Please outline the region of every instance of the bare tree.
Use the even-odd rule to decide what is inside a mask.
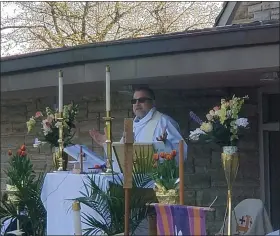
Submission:
[[[1,2],[1,56],[15,53],[14,48],[17,54],[62,47],[67,47],[76,45],[128,38],[133,38],[158,34],[162,34],[212,26],[216,17],[220,11],[221,3],[213,2],[142,2],[135,2]]]

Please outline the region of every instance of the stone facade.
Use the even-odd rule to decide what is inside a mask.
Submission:
[[[249,104],[247,104],[244,113],[250,120],[252,127],[240,144],[240,167],[234,190],[234,202],[236,203],[244,198],[259,197],[259,169],[257,123],[257,90],[252,88],[233,88],[229,89],[185,90],[166,90],[156,91],[157,105],[159,110],[173,117],[180,125],[183,136],[187,138],[188,132],[198,126],[189,119],[188,113],[192,110],[201,117],[213,106],[219,103],[221,97],[234,95],[241,96],[248,94],[250,98]],[[220,160],[220,151],[212,146],[193,144],[189,143],[188,156],[185,172],[185,192],[186,204],[192,205],[207,206],[218,196],[217,200],[213,206],[217,211],[213,213],[208,213],[207,218],[208,229],[210,233],[215,233],[220,229],[223,220],[226,203],[226,183]],[[1,189],[5,188],[5,175],[3,171],[7,165],[8,155],[7,153],[9,149],[16,149],[24,142],[27,146],[29,155],[32,159],[37,171],[43,168],[45,164],[51,165],[51,151],[49,148],[35,149],[32,146],[35,136],[27,134],[25,121],[38,110],[43,109],[47,106],[53,106],[54,97],[39,97],[37,98],[23,98],[20,100],[1,100]],[[95,128],[103,131],[104,123],[102,119],[104,115],[104,96],[95,96],[82,94],[84,96],[67,97],[65,103],[73,99],[80,104],[80,112],[78,118],[77,131],[75,137],[77,143],[82,143],[98,152],[103,151],[93,143],[88,133],[89,129]],[[113,122],[113,132],[114,140],[119,140],[123,129],[123,118],[132,116],[130,101],[130,95],[115,93],[112,97],[112,114],[115,118]]]
[[[241,3],[238,9],[232,22],[232,24],[237,24],[248,23],[256,21],[277,20],[279,19],[279,3],[278,1],[272,2],[255,2],[251,1],[253,2],[241,2]]]

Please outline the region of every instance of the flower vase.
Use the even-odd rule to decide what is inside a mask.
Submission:
[[[59,147],[55,147],[52,149],[52,153],[53,165],[56,171],[57,169],[58,171],[59,165]],[[66,171],[68,166],[68,154],[64,152],[62,152],[62,163],[63,171]]]
[[[166,204],[179,204],[180,200],[179,198],[179,194],[178,190],[172,189],[168,190],[164,190],[166,191],[159,190],[155,190],[156,196],[159,203]]]
[[[222,150],[221,158],[222,162],[222,164],[227,182],[227,212],[228,218],[227,216],[228,221],[227,230],[227,235],[231,235],[231,231],[232,213],[232,187],[233,183],[235,180],[239,166],[239,161],[238,148],[235,146],[224,146]]]

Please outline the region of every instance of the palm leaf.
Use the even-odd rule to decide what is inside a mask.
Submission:
[[[36,174],[33,170],[33,166],[29,158],[25,157],[13,156],[9,161],[9,166],[6,171],[8,179],[7,183],[16,187],[18,191],[13,194],[18,198],[18,203],[11,202],[6,199],[2,199],[1,203],[0,212],[0,218],[12,219],[13,218],[19,220],[22,229],[26,235],[44,235],[46,227],[46,211],[44,207],[40,197],[44,179],[46,171],[42,172],[36,178]],[[24,215],[16,213],[18,207],[20,212],[24,212]]]
[[[96,175],[88,176],[86,182],[84,182],[85,191],[81,192],[81,197],[74,199],[93,209],[101,218],[97,219],[93,216],[89,214],[82,214],[83,223],[89,226],[84,231],[85,235],[91,235],[97,233],[104,233],[108,235],[115,235],[124,231],[124,212],[125,206],[123,184],[123,180],[120,175],[112,175],[113,183],[110,183],[109,189],[105,191],[102,185],[102,179]],[[152,157],[153,153],[149,153],[145,154],[144,148],[141,148],[139,153],[135,153],[137,162],[133,164],[133,186],[131,191],[130,210],[131,208],[130,217],[130,227],[132,234],[147,215],[147,209],[146,204],[155,200],[154,196],[139,194],[139,191],[142,191],[152,180]]]

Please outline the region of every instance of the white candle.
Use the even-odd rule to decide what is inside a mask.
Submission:
[[[80,203],[76,201],[74,201],[74,203],[72,205],[73,214],[74,226],[74,235],[77,236],[82,236],[82,230],[81,221],[80,208],[81,210],[80,205]]]
[[[62,71],[59,71],[59,112],[63,112],[63,75]]]
[[[106,111],[110,111],[110,67],[108,66],[106,66]]]

